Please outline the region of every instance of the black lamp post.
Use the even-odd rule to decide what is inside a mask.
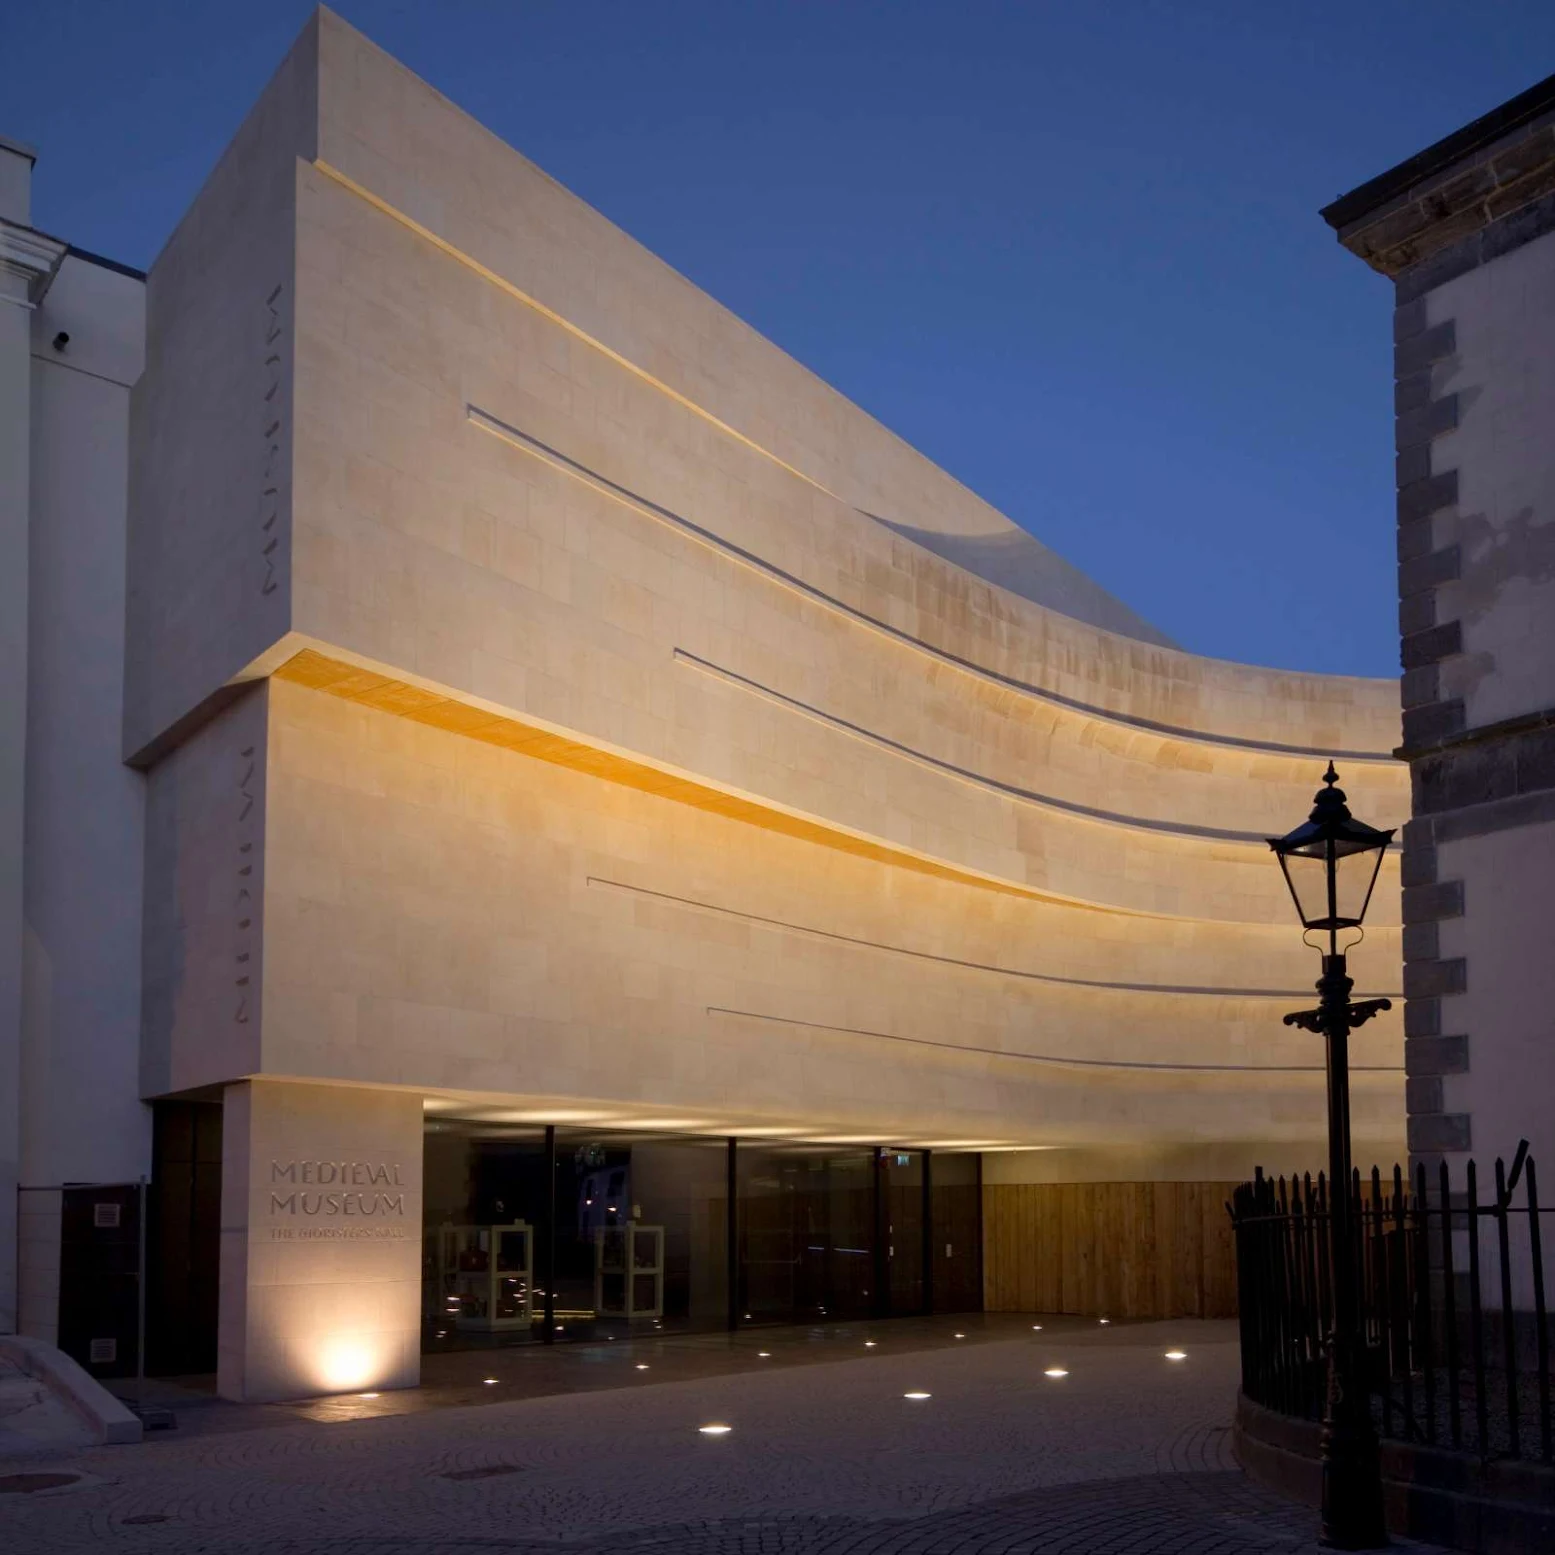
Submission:
[[[1350,1003],[1352,984],[1339,943],[1340,931],[1361,926],[1392,831],[1373,828],[1352,818],[1331,761],[1308,821],[1281,839],[1270,839],[1305,930],[1325,933],[1318,1008],[1286,1015],[1284,1021],[1325,1037],[1328,1105],[1330,1262],[1333,1285],[1333,1325],[1328,1344],[1326,1404],[1320,1443],[1322,1471],[1322,1543],[1343,1550],[1377,1549],[1388,1545],[1382,1505],[1379,1446],[1371,1415],[1369,1395],[1361,1382],[1361,1351],[1352,1219],[1348,1041],[1350,1030],[1391,1006],[1386,998]]]

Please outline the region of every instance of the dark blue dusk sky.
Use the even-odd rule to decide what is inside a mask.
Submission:
[[[1389,284],[1337,247],[1317,208],[1555,70],[1555,2],[1362,0],[1053,4],[564,0],[342,0],[336,9],[431,83],[694,281],[1193,651],[1290,668],[1395,674]],[[55,0],[8,7],[0,28],[0,132],[38,146],[34,223],[81,246],[145,268],[310,12],[305,0]]]

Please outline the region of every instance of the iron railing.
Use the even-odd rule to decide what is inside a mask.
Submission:
[[[1389,1180],[1374,1167],[1366,1181],[1357,1170],[1351,1181],[1352,1255],[1357,1274],[1365,1384],[1381,1436],[1493,1457],[1552,1460],[1552,1378],[1541,1216],[1536,1169],[1522,1142],[1509,1172],[1500,1158],[1495,1163],[1493,1196],[1482,1204],[1475,1163],[1468,1161],[1460,1190],[1452,1188],[1445,1163],[1433,1175],[1421,1164],[1410,1180],[1396,1165]],[[1237,1189],[1229,1208],[1236,1231],[1243,1390],[1252,1401],[1279,1412],[1315,1420],[1322,1416],[1326,1389],[1326,1345],[1332,1311],[1328,1185],[1324,1178],[1269,1179],[1260,1173]]]

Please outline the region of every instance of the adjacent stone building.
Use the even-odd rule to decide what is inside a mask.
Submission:
[[[1523,1137],[1540,1163],[1555,1163],[1555,665],[1555,81],[1554,76],[1340,199],[1323,212],[1346,248],[1394,282],[1398,541],[1404,756],[1411,772],[1413,818],[1404,832],[1403,890],[1408,1141],[1413,1157],[1433,1162],[1509,1156]]]
[[[31,544],[26,793],[0,795],[7,835],[25,836],[26,930],[7,943],[0,1057],[34,1077],[5,1123],[27,1212],[20,1321],[108,1371],[135,1345],[115,1291],[147,1177],[147,1358],[155,1369],[218,1370],[222,1392],[241,1399],[414,1383],[422,1350],[659,1329],[1002,1306],[1141,1313],[1222,1310],[1232,1298],[1224,1185],[1254,1167],[1316,1168],[1325,1157],[1322,1049],[1279,1017],[1310,999],[1315,969],[1264,841],[1300,820],[1331,757],[1360,815],[1395,826],[1407,811],[1392,683],[1272,671],[1192,656],[689,284],[329,12],[319,11],[281,67],[146,278],[144,345],[102,376],[110,439],[34,392],[31,489],[5,487],[6,546]],[[1404,1145],[1398,1016],[1356,1035],[1356,1153],[1390,1162]],[[30,301],[31,347],[4,342],[6,385],[49,383],[111,323],[61,321],[68,269]],[[1354,970],[1364,993],[1399,991],[1398,871],[1390,860]],[[50,483],[89,447],[119,475],[99,497]]]

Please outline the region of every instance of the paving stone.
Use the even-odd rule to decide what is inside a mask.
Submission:
[[[980,1343],[923,1348],[880,1325],[875,1348],[857,1359],[353,1419],[286,1418],[246,1429],[162,1434],[137,1446],[56,1454],[27,1466],[87,1474],[81,1486],[15,1498],[3,1510],[8,1547],[33,1555],[114,1549],[128,1555],[435,1555],[465,1551],[509,1555],[1003,1555],[1209,1555],[1315,1551],[1316,1517],[1248,1482],[1229,1456],[1229,1430],[1238,1366],[1234,1324],[1188,1322],[1081,1328],[1073,1322]],[[734,1427],[726,1437],[703,1437],[696,1427],[718,1420]],[[1163,1358],[1176,1345],[1189,1352],[1184,1363]],[[1056,1381],[1043,1375],[1056,1362],[1070,1374]]]

